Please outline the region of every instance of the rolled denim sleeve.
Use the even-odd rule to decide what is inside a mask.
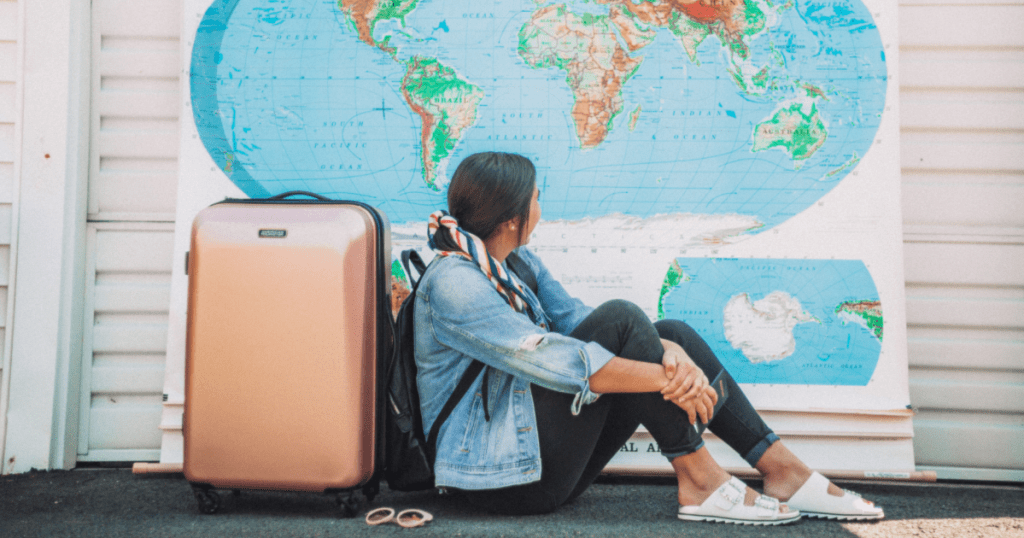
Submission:
[[[424,298],[429,305],[430,325],[436,340],[441,344],[493,367],[552,390],[576,394],[572,412],[578,413],[582,405],[593,402],[599,396],[589,390],[589,377],[611,360],[613,354],[596,343],[587,343],[534,325],[526,314],[517,312],[498,294],[493,285],[475,265],[461,259],[452,258],[438,261],[443,265],[430,281]]]

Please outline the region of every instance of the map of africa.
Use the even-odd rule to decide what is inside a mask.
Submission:
[[[775,226],[817,202],[857,165],[872,145],[884,106],[887,76],[884,50],[870,13],[858,0],[584,0],[574,2],[414,0],[213,0],[198,27],[191,60],[191,105],[199,136],[217,166],[249,197],[262,197],[296,189],[367,202],[384,210],[393,223],[422,222],[431,211],[445,206],[445,188],[453,168],[466,154],[492,150],[523,153],[536,163],[546,220],[574,220],[618,214],[641,218],[667,214],[742,215],[750,225],[737,233],[755,233]]]
[[[671,264],[663,286],[659,312],[660,317],[684,319],[705,339],[730,373],[740,383],[823,385],[867,385],[877,365],[884,336],[882,308],[875,285],[864,264],[856,260],[792,260],[680,258]]]

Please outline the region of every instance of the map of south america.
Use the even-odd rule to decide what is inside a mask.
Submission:
[[[412,110],[420,116],[422,122],[421,149],[423,165],[423,180],[429,187],[439,190],[435,182],[438,173],[443,175],[450,157],[464,130],[473,124],[476,118],[476,109],[484,95],[481,89],[463,79],[452,69],[431,58],[414,57],[407,63],[408,69],[402,83],[402,92]]]

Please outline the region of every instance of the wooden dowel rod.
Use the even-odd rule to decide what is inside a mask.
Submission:
[[[845,480],[869,480],[923,482],[937,482],[936,471],[875,471],[851,470],[817,470],[822,474],[830,479]],[[671,468],[663,467],[609,466],[604,469],[604,473],[608,474],[628,476],[674,476]],[[727,472],[740,478],[753,479],[760,479],[761,475],[757,470],[749,468],[724,468]]]
[[[157,463],[137,462],[133,464],[132,470],[133,474],[146,474],[169,473],[179,473],[183,472],[183,465],[180,463]]]

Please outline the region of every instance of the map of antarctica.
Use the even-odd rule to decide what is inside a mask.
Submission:
[[[740,383],[820,385],[867,385],[878,362],[883,338],[883,312],[874,283],[864,264],[856,260],[796,260],[679,258],[671,264],[666,276],[659,308],[661,317],[684,319],[705,339],[730,373]]]
[[[296,189],[365,202],[383,209],[393,223],[422,222],[431,211],[444,206],[447,181],[460,159],[479,150],[522,152],[536,163],[545,219],[571,221],[617,214],[644,219],[660,215],[736,215],[746,220],[736,234],[755,234],[774,227],[814,204],[853,170],[871,147],[883,113],[887,81],[885,53],[871,14],[859,0],[585,0],[566,2],[510,0],[214,0],[199,23],[191,60],[191,106],[200,139],[217,166],[249,197],[262,197]]]

